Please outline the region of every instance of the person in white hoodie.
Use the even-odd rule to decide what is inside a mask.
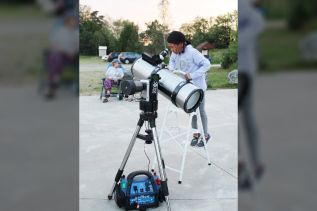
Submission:
[[[47,56],[48,78],[49,87],[46,96],[49,100],[55,97],[57,89],[61,79],[61,75],[63,71],[67,65],[71,65],[78,72],[78,67],[79,39],[79,35],[78,20],[76,12],[72,11],[68,11],[67,13],[63,15],[61,22],[56,25],[53,29],[52,33],[50,37],[50,46],[49,51]]]
[[[211,66],[209,60],[204,57],[197,49],[193,48],[189,41],[185,40],[185,36],[182,32],[174,31],[169,34],[167,38],[168,46],[172,52],[169,63],[169,70],[180,70],[186,73],[184,76],[186,80],[192,80],[192,83],[204,91],[208,88],[205,80],[206,71],[207,72]],[[211,137],[208,131],[208,122],[207,115],[205,111],[205,97],[204,97],[199,107],[200,113],[201,118],[206,141],[207,143]],[[204,145],[203,141],[200,138],[200,134],[194,132],[192,141],[191,146],[203,147]],[[192,128],[197,129],[197,118],[195,115],[192,122]]]
[[[245,126],[246,135],[248,150],[250,153],[252,167],[251,172],[255,178],[259,178],[263,173],[263,166],[260,160],[258,135],[253,107],[253,102],[254,82],[257,70],[258,60],[258,51],[257,46],[259,34],[263,31],[265,23],[261,12],[253,6],[251,0],[239,0],[238,41],[238,78],[239,82],[238,86],[238,108],[242,118],[239,118],[239,125]],[[239,174],[239,187],[247,187],[251,186],[249,178],[240,176],[246,171],[245,160],[242,160],[239,151],[239,164],[238,168]],[[239,140],[239,145],[241,145],[241,140]]]
[[[119,80],[123,78],[124,74],[124,70],[123,69],[120,65],[120,63],[118,59],[116,59],[112,61],[112,65],[111,65],[107,68],[106,73],[105,72],[106,77],[104,81],[105,95],[105,99],[103,100],[104,104],[106,102],[108,102],[108,98],[110,97],[111,90],[114,85],[117,85]]]

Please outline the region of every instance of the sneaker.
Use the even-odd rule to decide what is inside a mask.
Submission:
[[[48,100],[53,100],[51,99],[55,98],[55,91],[53,89],[49,89],[47,93],[45,94],[45,98]]]
[[[257,180],[261,179],[261,178],[263,175],[265,170],[263,164],[258,164],[255,168],[254,173],[255,177]]]
[[[53,100],[51,99],[55,98],[55,94],[51,93],[47,93],[45,96],[46,99],[49,100]]]
[[[103,103],[105,103],[109,101],[106,97],[103,101]]]
[[[240,179],[240,177],[238,177],[238,187],[239,191],[242,190],[250,190],[252,188],[252,184],[250,179],[249,176],[244,177],[246,178]]]
[[[201,133],[195,133],[197,134],[193,134],[193,138],[191,142],[191,146],[196,146],[199,140],[200,134]]]
[[[200,141],[196,146],[199,147],[203,147],[204,145],[204,141],[203,143],[202,137]],[[207,144],[210,138],[210,136],[208,133],[205,137],[206,143]]]
[[[252,184],[250,178],[250,177],[246,169],[245,164],[244,162],[240,162],[239,160],[238,165],[238,187],[239,191],[242,190],[248,190],[252,188]]]

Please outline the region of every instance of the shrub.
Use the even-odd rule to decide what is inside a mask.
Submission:
[[[238,65],[236,63],[238,58],[237,51],[238,53],[238,48],[237,41],[231,43],[226,53],[224,53],[223,58],[221,64],[222,68],[226,69],[230,67],[230,66],[234,66]]]

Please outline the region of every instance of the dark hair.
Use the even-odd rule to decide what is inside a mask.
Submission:
[[[184,43],[186,42],[185,35],[181,32],[177,31],[173,31],[168,35],[167,40],[168,43],[177,44]]]

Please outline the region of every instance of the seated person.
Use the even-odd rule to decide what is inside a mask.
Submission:
[[[46,98],[52,98],[55,96],[62,72],[67,65],[71,65],[78,71],[77,65],[78,63],[79,41],[79,35],[78,22],[77,17],[75,12],[69,11],[63,16],[62,20],[59,20],[57,25],[53,27],[53,31],[50,38],[50,47],[47,60],[48,68],[48,76],[49,88],[46,94]]]
[[[123,67],[121,67],[119,60],[116,59],[112,61],[112,65],[107,68],[106,73],[106,77],[104,81],[105,95],[105,100],[104,98],[103,102],[108,102],[108,98],[110,97],[111,90],[114,85],[118,85],[118,81],[123,78],[124,74],[124,70]]]

